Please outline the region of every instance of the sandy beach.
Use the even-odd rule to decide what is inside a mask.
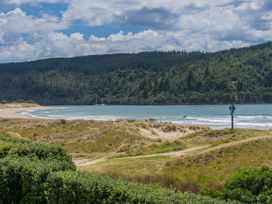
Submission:
[[[44,110],[55,109],[55,107],[45,106],[41,106],[37,104],[27,103],[12,103],[10,104],[0,104],[0,118],[19,119],[35,119],[35,118],[30,116],[21,114],[20,112],[36,110]]]

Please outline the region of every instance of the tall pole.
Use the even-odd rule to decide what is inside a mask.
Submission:
[[[231,129],[234,129],[234,113],[232,111],[231,116]]]
[[[234,129],[234,112],[236,108],[235,107],[233,103],[229,106],[229,109],[231,117],[231,129]]]

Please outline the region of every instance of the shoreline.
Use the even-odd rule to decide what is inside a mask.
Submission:
[[[42,106],[35,104],[7,104],[3,105],[4,104],[0,105],[0,118],[7,119],[38,119],[35,117],[33,117],[29,115],[22,114],[21,112],[28,112],[40,110],[49,110],[56,109],[56,107],[50,106]]]
[[[47,111],[67,108],[68,107],[54,106],[41,106],[37,104],[33,103],[13,103],[1,104],[0,102],[0,119],[20,119],[43,120],[60,120],[61,118],[54,117],[52,118],[44,116],[44,117],[32,115],[32,112],[42,110]],[[268,123],[261,123],[257,119],[257,122],[251,121],[254,119],[248,119],[244,122],[242,118],[240,122],[237,118],[235,129],[236,128],[253,129],[259,129],[263,130],[268,129],[272,129],[271,123],[271,119],[269,119]],[[189,123],[177,121],[170,121],[156,120],[157,122],[162,123],[166,122],[172,123],[183,126],[203,126],[211,128],[209,129],[219,130],[229,128],[229,123],[224,121],[219,124],[211,124],[211,122],[195,123]],[[137,119],[121,118],[116,117],[115,119],[109,118],[89,117],[83,116],[81,117],[63,118],[65,120],[79,120],[102,121],[108,121],[131,120],[137,120]],[[140,121],[145,120],[149,120],[147,119],[138,119]]]

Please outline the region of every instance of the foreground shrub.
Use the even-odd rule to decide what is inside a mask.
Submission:
[[[45,203],[46,201],[44,192],[45,192],[44,188],[48,174],[56,171],[75,170],[75,166],[71,158],[64,150],[57,146],[33,142],[26,140],[4,136],[0,136],[0,203]]]
[[[49,175],[47,182],[47,192],[46,192],[49,203],[55,204],[64,203],[62,204],[75,203],[82,204],[89,203],[95,203],[93,204],[105,203],[109,204],[124,203],[167,204],[193,203],[196,204],[215,204],[226,203],[222,201],[203,196],[199,196],[192,194],[177,193],[171,190],[160,187],[156,185],[148,185],[131,183],[119,181],[106,177],[77,172],[57,172]]]
[[[14,147],[13,144],[5,142],[2,142],[0,139],[0,159],[6,157],[9,153],[10,150]]]
[[[56,145],[52,145],[34,142],[31,142],[27,140],[12,138],[13,137],[0,136],[0,158],[6,157],[7,156],[28,157],[36,157],[39,159],[55,159],[70,162],[72,165],[72,160],[71,156],[67,154],[67,152],[60,147]]]
[[[233,177],[226,182],[224,190],[222,191],[205,190],[203,193],[212,197],[215,197],[223,199],[230,199],[239,201],[243,203],[253,203],[272,204],[272,170],[268,168],[262,167],[264,168],[244,168],[237,171]]]
[[[259,200],[262,200],[262,203],[271,203],[272,193],[272,170],[268,168],[247,168],[239,170],[231,179],[230,179],[226,182],[225,189],[225,197],[234,199],[239,200],[246,203],[255,203]]]
[[[44,189],[46,180],[49,173],[56,171],[73,170],[74,168],[70,163],[66,161],[48,160],[40,160],[36,158],[24,158],[8,157],[0,160],[0,203],[45,203],[45,198]]]
[[[55,159],[65,161],[72,162],[72,160],[70,156],[60,147],[56,145],[49,145],[47,144],[35,143],[34,142],[30,144],[15,145],[9,152],[9,155],[12,155],[20,157],[36,157],[39,159]]]

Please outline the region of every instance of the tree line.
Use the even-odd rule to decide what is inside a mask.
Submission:
[[[112,104],[213,104],[234,102],[239,103],[267,103],[272,102],[272,43],[268,43],[244,48],[234,49],[212,53],[192,52],[146,52],[135,54],[117,54],[40,60],[32,62],[0,64],[0,101],[27,101],[31,100],[41,104],[93,104],[97,103]]]

